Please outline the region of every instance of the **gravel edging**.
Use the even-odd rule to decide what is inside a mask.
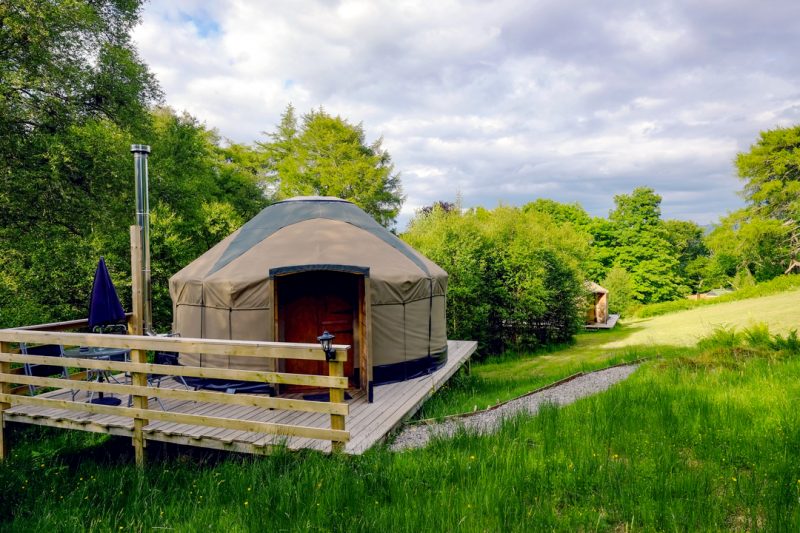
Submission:
[[[427,445],[433,437],[451,437],[462,428],[472,432],[489,433],[497,430],[504,419],[520,412],[535,414],[542,405],[547,403],[562,406],[567,405],[585,397],[605,391],[613,385],[629,377],[638,367],[639,363],[617,366],[581,375],[561,383],[507,402],[491,409],[446,419],[438,423],[408,425],[400,432],[390,446],[391,451],[399,451],[423,447]]]

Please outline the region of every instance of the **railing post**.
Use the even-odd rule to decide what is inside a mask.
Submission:
[[[329,375],[333,377],[344,377],[344,362],[340,361],[331,361],[328,363],[329,369]],[[343,403],[345,399],[344,389],[331,387],[329,394],[330,402]],[[331,414],[331,429],[338,430],[345,430],[345,416]],[[332,441],[332,452],[340,452],[344,451],[344,443],[339,441]]]
[[[133,311],[130,323],[130,328],[132,335],[143,335],[143,293],[141,261],[141,234],[139,226],[131,226],[130,230],[131,238],[132,294]],[[143,418],[134,417],[133,442],[135,453],[135,461],[137,466],[142,467],[145,462],[145,442],[143,428],[149,422]],[[147,363],[146,350],[130,350],[131,362],[138,363]],[[132,372],[132,384],[138,386],[147,386],[147,374],[142,372]],[[133,406],[139,409],[148,409],[148,397],[136,395],[133,399]]]
[[[4,460],[8,457],[9,451],[9,444],[6,439],[5,430],[4,410],[10,407],[10,404],[6,403],[0,403],[0,461]],[[0,383],[0,393],[5,394],[10,394],[11,392],[10,384],[4,381]],[[0,353],[10,353],[11,349],[10,343],[2,342],[0,344]],[[11,363],[0,363],[0,372],[4,374],[10,373]]]

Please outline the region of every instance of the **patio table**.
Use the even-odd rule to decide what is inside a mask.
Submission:
[[[117,348],[87,347],[82,347],[63,351],[66,357],[82,358],[111,361],[128,361],[130,350]],[[95,379],[99,382],[105,381],[109,382],[113,381],[118,382],[112,375],[111,371],[105,370],[90,369],[87,373],[87,380]],[[98,400],[93,399],[94,393],[89,394],[89,403],[113,403],[118,405],[120,400],[114,398],[115,401],[110,402],[104,396],[102,392],[98,393]]]

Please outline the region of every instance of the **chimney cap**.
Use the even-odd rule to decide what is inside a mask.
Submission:
[[[149,145],[137,144],[132,144],[131,147],[131,152],[134,153],[142,153],[149,154],[151,150]]]

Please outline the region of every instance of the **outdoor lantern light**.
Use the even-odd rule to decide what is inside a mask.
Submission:
[[[332,341],[336,336],[325,330],[322,335],[318,336],[317,338],[321,345],[323,350],[325,353],[327,362],[334,360],[335,354],[335,350],[331,348]]]

